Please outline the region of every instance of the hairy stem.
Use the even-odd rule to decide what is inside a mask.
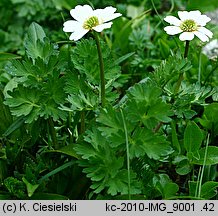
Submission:
[[[104,65],[102,53],[100,45],[100,43],[98,35],[95,31],[94,33],[93,31],[97,47],[99,61],[100,73],[100,79],[101,85],[100,83],[101,88],[100,92],[101,96],[101,106],[104,107],[105,105],[105,80],[104,69]]]

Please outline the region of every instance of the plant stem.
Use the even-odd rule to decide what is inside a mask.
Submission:
[[[186,41],[185,51],[184,53],[184,57],[185,59],[188,55],[189,45],[190,41]]]
[[[54,124],[54,122],[52,118],[50,117],[48,120],[50,133],[54,148],[54,149],[58,149],[59,148],[59,144],[58,143],[55,129]]]
[[[99,61],[100,73],[100,79],[101,85],[100,83],[101,88],[101,92],[100,90],[101,96],[101,106],[104,107],[105,105],[105,82],[104,69],[104,65],[102,53],[100,45],[100,41],[97,33],[93,31],[97,47]]]
[[[182,82],[184,78],[183,73],[181,73],[177,82],[175,89],[175,94],[177,94],[181,85]],[[185,59],[188,55],[189,45],[190,41],[186,41],[185,51],[184,53],[184,57]]]
[[[130,168],[130,162],[129,149],[128,134],[128,133],[125,120],[124,115],[122,109],[120,109],[123,122],[124,129],[125,133],[126,149],[127,159],[127,164],[128,180],[128,197],[130,201],[131,199],[131,183]]]
[[[204,171],[206,164],[207,155],[208,147],[210,139],[210,135],[209,133],[207,137],[206,144],[204,158],[201,172],[199,184],[198,191],[198,196],[196,197],[200,198],[201,197],[201,193],[202,183],[203,179]]]

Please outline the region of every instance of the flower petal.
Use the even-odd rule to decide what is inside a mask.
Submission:
[[[192,18],[201,16],[201,12],[198,10],[194,10],[196,11],[192,11],[188,12],[189,19],[190,18]]]
[[[178,11],[178,15],[181,20],[183,21],[189,19],[189,12],[185,11]]]
[[[173,16],[166,16],[164,19],[165,21],[172,25],[179,26],[180,26],[181,22],[182,21],[177,18]]]
[[[116,8],[110,6],[108,7],[107,7],[103,9],[98,9],[94,11],[94,15],[98,17],[102,22],[103,24],[103,22],[107,22],[116,18],[120,16],[122,16],[122,14],[118,13],[114,13],[116,10]]]
[[[194,33],[192,32],[183,32],[179,37],[180,40],[183,41],[188,40],[189,41],[193,39],[194,37]]]
[[[104,23],[93,28],[95,31],[100,32],[104,30],[105,29],[107,29],[111,27],[112,23],[113,22],[107,22],[109,23]]]
[[[180,18],[182,21],[186,20],[191,19],[195,21],[199,19],[198,18],[201,16],[201,12],[198,10],[194,10],[196,11],[189,11],[191,12],[185,11],[179,11],[178,14]]]
[[[199,26],[198,31],[206,35],[210,38],[212,38],[213,34],[211,31],[204,27],[200,27]]]
[[[73,32],[77,30],[77,29],[82,27],[81,23],[77,22],[79,21],[72,20],[68,20],[70,21],[66,21],[63,25],[64,26],[63,29],[64,32]]]
[[[206,15],[202,15],[200,16],[195,18],[194,21],[196,21],[197,24],[201,26],[205,26],[211,19],[207,16]]]
[[[80,28],[78,29],[71,34],[69,39],[72,40],[76,41],[82,38],[89,30],[83,29],[84,28]]]
[[[172,35],[174,35],[182,32],[182,30],[177,26],[168,26],[163,29],[165,30],[167,34]]]
[[[196,32],[192,32],[203,42],[209,41],[209,39],[205,34],[198,31],[194,31]]]
[[[80,22],[84,22],[84,19],[85,21],[88,17],[93,16],[93,9],[88,5],[82,5],[84,6],[79,5],[74,8],[75,9],[70,10],[70,13],[73,18]]]

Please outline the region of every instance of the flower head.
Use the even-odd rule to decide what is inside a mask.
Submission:
[[[213,34],[212,32],[204,27],[211,19],[207,16],[206,15],[202,15],[200,11],[196,10],[197,11],[189,11],[191,12],[183,11],[178,11],[178,15],[180,19],[177,18],[173,16],[168,16],[164,18],[165,21],[171,24],[171,25],[164,28],[167,34],[172,35],[178,34],[181,33],[179,37],[180,40],[183,41],[187,40],[189,41],[193,39],[195,35],[202,41],[204,42],[209,41],[209,38],[212,38]]]
[[[123,14],[117,13],[115,13],[116,9],[110,6],[103,9],[98,9],[94,10],[88,5],[79,5],[70,11],[71,16],[76,20],[70,20],[65,22],[64,24],[63,31],[66,32],[73,32],[70,36],[70,40],[74,40],[74,41],[78,40],[84,36],[88,31],[93,30],[94,30],[98,32],[104,31],[103,30],[111,27],[112,23],[113,22],[108,22],[110,21],[122,15]]]

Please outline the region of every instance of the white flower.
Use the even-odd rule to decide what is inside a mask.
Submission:
[[[98,32],[104,31],[103,30],[111,27],[112,23],[113,22],[108,22],[122,15],[123,14],[117,13],[115,13],[116,9],[110,6],[103,9],[98,9],[94,10],[88,5],[79,5],[70,11],[71,16],[76,20],[70,20],[65,22],[64,24],[63,31],[66,32],[73,32],[70,36],[70,40],[74,40],[74,41],[78,40],[84,36],[85,34],[91,30],[94,30]]]
[[[212,38],[213,34],[212,32],[204,27],[211,19],[207,16],[206,15],[202,15],[200,11],[196,10],[197,11],[189,11],[191,12],[183,11],[178,11],[178,15],[180,19],[177,18],[173,16],[168,16],[164,18],[165,21],[171,24],[171,26],[168,26],[164,28],[167,34],[172,35],[178,34],[181,33],[179,37],[180,40],[183,41],[187,40],[189,41],[193,39],[195,35],[202,41],[204,42],[209,41],[209,38]]]

